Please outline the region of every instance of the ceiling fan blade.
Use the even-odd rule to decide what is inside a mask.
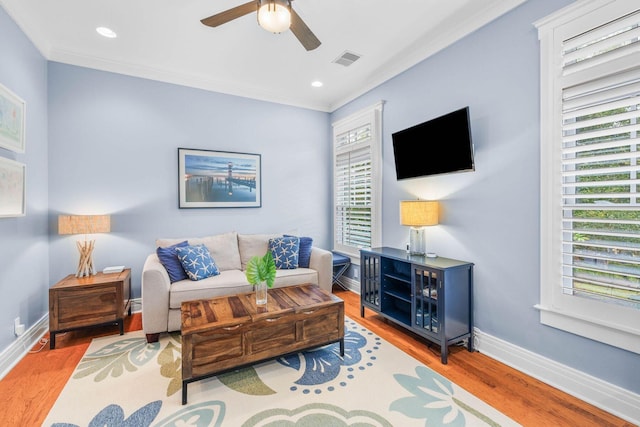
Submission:
[[[216,27],[223,24],[235,19],[243,16],[252,12],[257,12],[257,2],[254,0],[211,16],[203,19],[201,21],[203,24],[211,27]]]
[[[307,51],[313,50],[318,47],[321,43],[317,37],[313,33],[296,12],[291,8],[291,24],[290,28],[293,33]]]

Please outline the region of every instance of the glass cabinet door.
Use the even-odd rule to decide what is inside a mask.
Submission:
[[[361,254],[361,300],[363,304],[366,304],[380,309],[381,274],[380,267],[380,258],[381,257],[367,254]]]
[[[414,313],[413,318],[415,327],[420,328],[424,331],[438,335],[440,327],[438,308],[438,292],[441,287],[441,273],[437,270],[430,270],[422,267],[414,266],[413,271],[413,282],[414,290],[413,294],[414,302]]]

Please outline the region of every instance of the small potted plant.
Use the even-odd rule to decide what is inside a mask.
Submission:
[[[246,266],[245,275],[249,283],[254,286],[256,293],[256,305],[265,305],[267,302],[267,287],[272,288],[275,281],[276,271],[276,266],[271,251],[267,251],[263,257],[255,256],[250,259]]]

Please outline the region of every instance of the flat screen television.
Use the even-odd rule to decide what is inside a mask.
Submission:
[[[469,115],[469,106],[460,109],[400,131],[393,133],[392,138],[397,179],[400,180],[456,172],[471,171],[475,170],[473,147]]]

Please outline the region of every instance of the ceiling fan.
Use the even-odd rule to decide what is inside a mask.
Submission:
[[[321,43],[296,12],[291,7],[291,0],[254,0],[227,10],[203,19],[200,21],[205,25],[212,27],[216,27],[223,24],[253,12],[257,12],[259,25],[269,32],[279,33],[290,29],[307,51],[317,48]]]

